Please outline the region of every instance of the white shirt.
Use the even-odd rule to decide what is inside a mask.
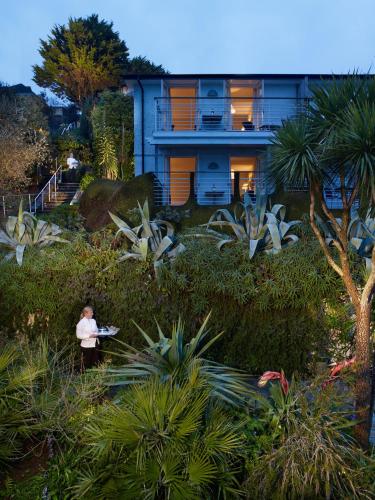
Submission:
[[[76,334],[77,338],[81,340],[81,347],[90,348],[96,347],[97,338],[90,338],[91,333],[97,333],[98,331],[97,325],[95,320],[84,317],[80,320],[76,326]]]
[[[76,169],[78,167],[79,161],[72,157],[68,157],[70,158],[67,158],[67,164],[70,170],[71,169]]]

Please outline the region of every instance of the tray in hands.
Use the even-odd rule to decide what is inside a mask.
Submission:
[[[117,334],[119,330],[120,329],[113,326],[106,326],[104,327],[99,327],[98,330],[98,336],[101,337],[113,336]]]

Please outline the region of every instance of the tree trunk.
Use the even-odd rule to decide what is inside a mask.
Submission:
[[[357,372],[355,388],[355,404],[358,422],[355,429],[355,437],[363,448],[367,448],[369,444],[369,433],[371,421],[371,379],[370,375],[371,371],[371,358],[370,354],[371,336],[370,324],[371,318],[371,301],[361,301],[356,313],[356,326],[355,349]]]

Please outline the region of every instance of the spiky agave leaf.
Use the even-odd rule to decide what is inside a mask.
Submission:
[[[128,363],[114,368],[107,369],[107,384],[112,385],[128,385],[141,380],[145,382],[152,376],[156,375],[164,381],[171,380],[182,383],[191,377],[195,372],[195,376],[207,383],[212,397],[217,398],[233,405],[238,405],[242,404],[248,393],[247,375],[243,372],[208,360],[203,357],[204,353],[221,337],[221,333],[209,339],[207,326],[210,315],[208,315],[195,336],[188,342],[184,341],[185,328],[181,318],[173,325],[170,338],[158,327],[159,340],[154,342],[149,335],[137,325],[138,329],[147,342],[148,347],[141,351],[125,345],[126,349],[114,354]]]
[[[13,216],[9,216],[6,221],[4,230],[0,229],[0,246],[4,247],[7,252],[4,260],[9,260],[15,256],[17,263],[21,266],[23,262],[24,251],[30,246],[41,248],[52,245],[54,243],[70,243],[69,241],[60,237],[62,230],[55,224],[43,220],[39,220],[31,214],[22,210],[22,201],[21,201],[17,217]]]
[[[174,236],[174,230],[173,226],[170,222],[162,220],[149,220],[150,213],[147,198],[144,203],[143,208],[138,202],[138,210],[140,214],[142,223],[134,228],[130,228],[127,223],[113,213],[109,212],[110,217],[119,229],[116,234],[123,233],[127,239],[132,243],[131,252],[127,251],[120,256],[116,261],[119,262],[130,259],[140,260],[146,262],[151,255],[154,268],[155,275],[158,280],[160,270],[167,262],[170,263],[181,253],[185,250],[185,246],[178,242]],[[111,264],[104,269],[105,272],[115,264]]]

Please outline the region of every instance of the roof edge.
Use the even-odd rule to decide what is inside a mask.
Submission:
[[[260,79],[271,78],[280,79],[301,78],[322,79],[345,78],[353,76],[352,74],[348,73],[343,74],[335,73],[328,74],[300,73],[263,73],[253,74],[227,73],[211,74],[213,73],[205,74],[200,73],[194,74],[184,74],[157,73],[153,74],[142,74],[122,75],[122,81],[131,80],[141,80],[164,79],[205,79]],[[372,77],[375,76],[374,74],[365,73],[367,74],[357,74],[356,76],[360,78]]]

